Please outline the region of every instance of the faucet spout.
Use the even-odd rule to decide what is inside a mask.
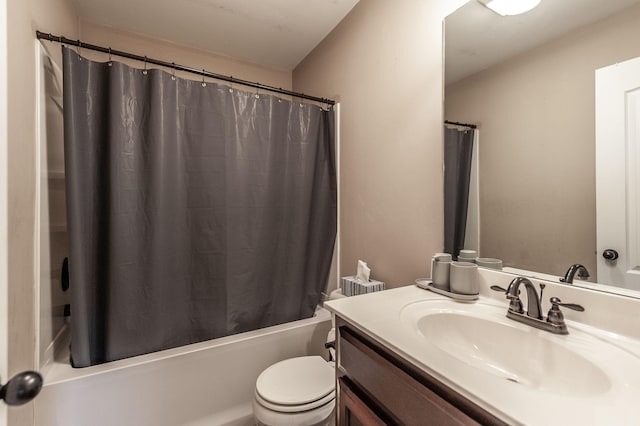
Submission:
[[[589,273],[583,265],[579,264],[572,264],[568,269],[564,277],[560,278],[560,282],[569,283],[573,283],[574,278],[577,272],[579,278],[583,280],[589,278]]]
[[[528,305],[526,315],[538,319],[543,319],[540,299],[536,289],[533,284],[528,278],[522,277],[515,277],[510,283],[507,289],[507,298],[511,299],[511,301],[518,300],[519,290],[520,285],[524,284],[527,294],[527,301]]]

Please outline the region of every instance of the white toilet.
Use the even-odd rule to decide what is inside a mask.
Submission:
[[[331,361],[325,361],[321,356],[304,356],[284,360],[271,365],[260,374],[256,382],[255,395],[253,402],[253,413],[257,425],[272,426],[335,426],[335,363]],[[345,297],[339,289],[331,292],[329,300]],[[335,341],[335,329],[333,328],[328,332],[327,343]],[[332,346],[329,350],[329,360],[335,359],[335,350]]]
[[[310,426],[331,425],[335,423],[334,417],[335,403],[335,380],[334,363],[325,361],[321,356],[306,356],[284,360],[270,366],[261,373],[256,382],[255,397],[253,404],[254,417],[258,425],[277,426],[287,425],[292,426]]]

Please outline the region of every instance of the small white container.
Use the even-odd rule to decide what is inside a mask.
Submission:
[[[473,263],[476,261],[477,255],[477,251],[475,250],[464,249],[459,251],[458,257],[458,261],[469,262]]]
[[[503,264],[502,260],[494,258],[477,258],[476,260],[476,264],[480,267],[489,268],[494,269],[501,270],[503,266]]]
[[[450,280],[450,291],[453,293],[469,295],[473,295],[478,293],[478,265],[474,263],[455,261],[451,263]]]
[[[449,291],[450,287],[449,283],[450,277],[450,267],[452,260],[452,256],[447,253],[436,253],[432,258],[431,263],[432,285],[440,290]]]

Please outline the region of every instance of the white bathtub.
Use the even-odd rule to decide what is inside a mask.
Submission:
[[[316,354],[325,356],[324,343],[332,322],[329,312],[319,308],[313,318],[298,321],[191,345],[86,368],[74,369],[68,365],[68,352],[44,372],[45,384],[41,393],[34,401],[35,425],[42,426],[111,426],[244,425],[252,424],[251,402],[254,396],[255,381],[262,370],[273,363],[291,357]]]

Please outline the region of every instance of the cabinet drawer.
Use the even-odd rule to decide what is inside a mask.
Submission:
[[[346,325],[341,325],[339,329],[338,354],[338,375],[347,377],[359,391],[365,394],[376,406],[382,412],[396,423],[406,425],[457,425],[504,424],[493,416],[442,384],[399,358]]]

